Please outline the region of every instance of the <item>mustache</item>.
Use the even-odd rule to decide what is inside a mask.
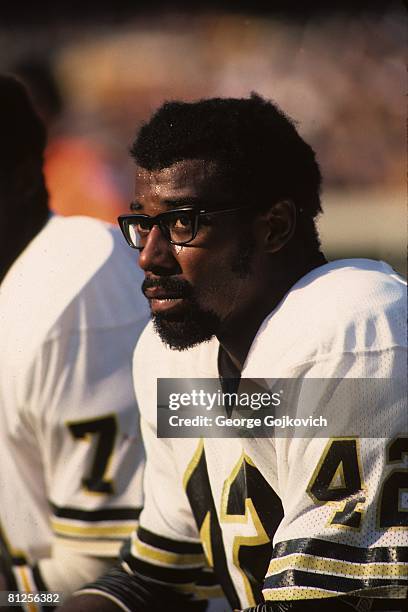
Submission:
[[[191,285],[188,281],[172,277],[160,277],[162,278],[152,279],[147,278],[143,281],[141,289],[145,295],[146,290],[152,288],[159,287],[165,291],[172,294],[174,297],[181,298],[192,297],[193,289]]]

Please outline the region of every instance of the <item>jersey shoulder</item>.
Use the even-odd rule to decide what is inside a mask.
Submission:
[[[277,366],[269,369],[269,375],[280,376],[292,371],[295,364],[317,361],[336,355],[372,353],[398,348],[406,349],[406,321],[407,309],[405,281],[389,266],[383,262],[360,259],[351,259],[332,262],[313,270],[297,282],[274,310],[263,322],[252,345],[247,364],[251,361],[263,370],[262,363]]]
[[[22,356],[27,364],[39,348],[46,342],[62,335],[92,329],[108,328],[125,325],[143,319],[147,320],[147,303],[140,291],[141,275],[117,229],[99,220],[83,217],[62,217],[54,216],[32,241],[10,269],[0,288],[0,335],[5,359],[13,361],[13,355],[18,357],[20,368]]]

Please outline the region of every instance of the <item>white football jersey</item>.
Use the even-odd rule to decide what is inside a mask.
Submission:
[[[342,393],[339,424],[334,435],[323,437],[274,436],[261,438],[156,438],[156,378],[217,378],[218,341],[214,340],[180,353],[164,346],[149,324],[136,348],[134,360],[134,382],[141,413],[147,460],[145,479],[145,504],[138,529],[122,552],[124,567],[180,589],[203,595],[217,594],[212,568],[232,607],[240,609],[267,600],[326,599],[344,594],[375,597],[406,597],[408,581],[408,415],[404,397],[393,391],[393,385],[375,384],[359,411],[353,409],[354,396]],[[322,380],[316,404],[328,420],[332,417],[339,379],[399,379],[406,376],[406,285],[387,264],[365,260],[343,260],[324,265],[299,280],[259,328],[242,371],[242,378],[271,379]],[[354,431],[369,432],[368,438],[350,434],[354,413],[360,421]],[[301,416],[306,398],[300,392],[294,413]],[[317,407],[307,405],[307,413]],[[143,366],[143,379],[137,376]]]
[[[40,587],[43,579],[50,590],[72,590],[104,569],[96,559],[115,556],[122,541],[135,527],[142,504],[142,476],[144,459],[131,374],[132,353],[137,340],[148,319],[148,305],[140,290],[142,277],[133,252],[127,247],[119,230],[97,220],[83,217],[64,218],[53,216],[8,271],[0,289],[0,517],[3,554],[13,567],[17,589],[33,591]],[[63,576],[54,571],[60,559],[64,568]],[[85,558],[94,560],[88,569]]]

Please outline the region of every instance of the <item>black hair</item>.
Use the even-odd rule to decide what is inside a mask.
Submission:
[[[32,99],[39,114],[46,124],[46,125],[57,119],[63,111],[64,107],[64,102],[54,71],[52,63],[48,57],[40,55],[27,55],[15,63],[12,67],[12,73],[29,88]]]
[[[0,75],[0,112],[1,156],[1,164],[11,167],[28,157],[36,157],[41,160],[43,156],[46,144],[46,129],[34,107],[29,94],[23,84],[13,77],[8,75]]]
[[[321,211],[320,195],[321,175],[314,151],[299,135],[293,121],[273,102],[253,93],[249,98],[219,98],[205,99],[195,102],[184,102],[176,101],[164,103],[141,129],[129,152],[138,165],[149,170],[161,169],[183,159],[202,159],[216,161],[232,180],[236,196],[239,192],[241,202],[249,202],[260,210],[265,210],[274,203],[284,199],[292,200],[298,212],[298,228],[302,233],[303,239],[315,246],[319,245],[314,220]]]
[[[46,144],[46,130],[31,101],[28,91],[18,80],[8,75],[0,75],[0,137],[1,141],[0,158],[0,280],[14,260],[44,225],[49,215],[48,197],[42,169],[44,152]],[[31,168],[30,173],[26,168]]]

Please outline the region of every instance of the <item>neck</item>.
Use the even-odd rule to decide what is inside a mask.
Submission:
[[[227,318],[217,335],[221,347],[227,358],[220,362],[220,375],[229,376],[222,371],[224,362],[224,368],[228,369],[232,366],[240,375],[252,343],[263,321],[276,307],[294,284],[309,272],[317,267],[324,265],[327,261],[322,253],[318,252],[308,259],[299,262],[299,258],[296,264],[291,266],[273,266],[271,274],[263,282],[263,291],[257,293],[243,309]],[[277,274],[275,270],[284,270],[283,274]],[[269,290],[265,291],[266,286]]]

